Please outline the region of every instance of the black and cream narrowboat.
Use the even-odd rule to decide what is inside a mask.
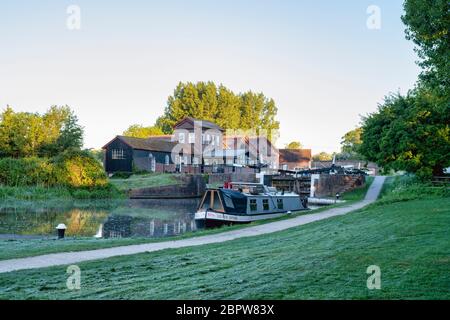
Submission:
[[[279,217],[293,212],[307,209],[306,202],[303,201],[298,194],[281,192],[272,187],[268,187],[262,184],[252,183],[230,183],[227,188],[209,189],[206,191],[195,214],[195,218],[196,222],[199,227],[209,227],[218,226],[223,224],[244,223],[248,223],[254,221]]]

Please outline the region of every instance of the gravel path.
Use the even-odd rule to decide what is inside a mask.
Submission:
[[[26,269],[42,268],[53,266],[74,264],[85,261],[103,259],[116,256],[129,255],[146,252],[150,252],[173,248],[178,248],[224,242],[240,238],[253,236],[271,233],[302,225],[335,216],[342,215],[361,208],[376,200],[381,190],[385,177],[377,176],[368,190],[364,200],[358,202],[350,205],[331,209],[318,213],[298,216],[294,218],[288,219],[227,232],[206,236],[202,236],[179,240],[117,247],[85,251],[57,253],[25,258],[5,260],[0,261],[0,273],[8,272]]]

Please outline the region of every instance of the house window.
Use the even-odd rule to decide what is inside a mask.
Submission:
[[[250,199],[250,210],[252,211],[256,211],[257,209],[257,204],[256,199]]]
[[[269,204],[268,199],[263,199],[263,210],[269,210]]]
[[[199,159],[197,157],[193,157],[193,164],[194,166],[198,166],[199,164]]]
[[[125,157],[124,150],[122,149],[112,149],[112,159],[115,160],[120,160],[125,159]]]
[[[185,135],[182,131],[181,134],[180,132],[178,136],[179,138],[179,143],[185,143]]]
[[[277,205],[278,209],[283,209],[284,207],[283,203],[283,199],[277,199]]]
[[[189,133],[188,142],[191,144],[195,143],[195,133]]]
[[[216,140],[216,146],[220,146],[220,136],[215,136]]]
[[[169,155],[166,155],[165,158],[165,164],[168,165],[169,165],[170,161]]]

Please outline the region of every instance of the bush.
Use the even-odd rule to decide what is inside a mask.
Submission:
[[[68,149],[64,152],[53,159],[54,168],[58,179],[58,184],[73,187],[83,187],[106,186],[108,183],[107,177],[101,165],[92,155],[85,151],[73,150]]]
[[[22,159],[8,158],[0,159],[0,184],[8,186],[52,186],[56,184],[58,179],[54,171],[52,166],[46,158],[32,158],[20,158]]]
[[[52,187],[56,186],[77,187],[91,187],[106,186],[108,183],[107,177],[100,163],[92,156],[88,152],[76,150],[68,150],[53,159],[30,157],[32,158],[6,158],[0,159],[0,185],[15,187],[30,186]]]

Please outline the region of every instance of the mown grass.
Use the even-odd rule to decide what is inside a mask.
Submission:
[[[175,175],[171,174],[157,173],[148,173],[150,174],[133,175],[128,178],[124,179],[120,179],[116,178],[114,179],[110,179],[110,182],[120,190],[126,191],[126,190],[143,188],[164,186],[181,184]]]
[[[366,207],[356,212],[312,223],[272,234],[196,247],[160,251],[78,264],[82,271],[80,291],[71,291],[66,288],[67,275],[65,266],[0,274],[0,298],[5,299],[450,299],[450,243],[447,235],[450,225],[450,198],[442,197],[395,202],[379,206]],[[366,285],[367,277],[366,270],[371,264],[381,267],[381,290],[369,290]]]

